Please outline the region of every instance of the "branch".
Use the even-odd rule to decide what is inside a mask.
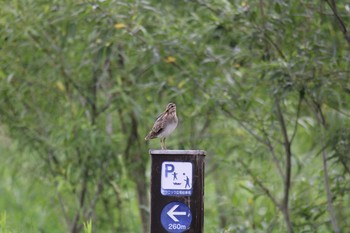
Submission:
[[[100,178],[97,184],[96,185],[96,190],[93,198],[91,202],[89,207],[88,208],[85,212],[85,214],[84,214],[86,219],[90,219],[93,213],[96,206],[97,202],[98,201],[103,190],[103,183],[104,173]],[[101,172],[105,173],[106,169],[105,167],[104,170]]]
[[[254,133],[252,129],[247,126],[241,121],[236,117],[229,111],[223,107],[222,106],[223,111],[229,115],[229,116],[235,120],[250,134],[259,142],[266,146],[269,150],[271,153],[276,166],[283,180],[285,176],[282,170],[279,159],[277,157],[273,146],[266,131],[263,129],[262,128],[262,132],[264,135],[265,139],[260,137],[255,133]]]
[[[273,46],[276,50],[282,59],[285,61],[287,60],[286,57],[279,46],[278,45],[278,44],[274,42],[270,36],[269,37],[268,33],[265,33],[263,34],[267,42],[268,42],[273,45]]]
[[[82,88],[72,79],[70,74],[65,67],[64,61],[64,57],[61,53],[61,50],[56,46],[55,45],[54,40],[44,33],[44,35],[46,38],[47,42],[49,42],[53,49],[53,51],[45,47],[41,46],[41,41],[40,41],[38,36],[36,36],[32,33],[28,32],[30,37],[38,47],[39,48],[44,52],[51,61],[53,66],[55,67],[57,63],[58,63],[56,57],[53,55],[56,53],[60,53],[59,60],[60,71],[63,77],[64,78],[72,84],[73,86],[83,98],[87,103],[91,105],[91,101],[89,97],[85,94],[83,88]]]
[[[336,233],[340,233],[340,230],[336,217],[333,204],[333,195],[330,188],[329,176],[328,169],[327,160],[326,145],[323,145],[322,153],[322,157],[324,173],[324,179],[328,205],[327,207],[330,218],[334,232]],[[316,117],[319,123],[325,130],[329,127],[326,123],[324,115],[320,106],[320,104],[315,101],[314,100],[315,107],[315,111]],[[321,132],[321,143],[325,144],[325,134],[323,129]]]
[[[295,137],[298,127],[298,122],[300,115],[301,106],[304,96],[304,91],[301,91],[299,94],[299,99],[298,104],[296,117],[294,125],[294,128],[290,141],[291,145]]]
[[[110,161],[110,159],[109,159],[104,163],[102,165],[101,169],[101,174],[96,185],[96,190],[94,195],[88,208],[85,212],[86,219],[90,219],[94,209],[95,209],[97,202],[99,199],[104,187],[104,180],[106,177],[107,169],[109,165]]]
[[[260,13],[262,17],[265,17],[264,9],[264,5],[265,5],[263,0],[259,0],[259,5]]]
[[[283,211],[282,207],[271,193],[268,188],[264,186],[264,185],[257,177],[242,160],[238,159],[236,160],[242,165],[252,178],[255,183],[259,186],[266,195],[280,211]]]
[[[273,146],[270,139],[265,131],[265,129],[263,132],[265,135],[267,146],[269,149],[271,153],[276,166],[282,178],[282,180],[285,180],[285,174],[284,174],[282,169],[280,160],[278,159]]]
[[[229,111],[222,106],[222,110],[230,117],[238,122],[238,124],[250,134],[259,142],[265,145],[266,145],[266,143],[263,138],[259,137],[256,133],[254,133],[252,129],[247,126],[241,121],[236,117]]]
[[[68,227],[69,225],[70,227],[70,223],[69,218],[67,212],[67,211],[63,202],[63,199],[60,192],[59,193],[58,189],[56,184],[56,189],[58,198],[63,214],[65,221]]]
[[[292,167],[291,160],[292,155],[291,150],[291,143],[289,140],[287,132],[287,128],[285,122],[282,111],[281,109],[279,100],[276,100],[277,116],[278,120],[280,124],[282,133],[284,140],[284,144],[286,159],[286,174],[284,184],[284,195],[282,204],[284,217],[286,222],[288,233],[292,233],[293,232],[293,228],[290,220],[288,203],[289,205],[289,195],[291,183],[291,171]]]
[[[210,109],[206,114],[206,118],[202,128],[203,129],[199,130],[199,135],[205,135],[205,133],[211,124],[212,120],[211,115],[212,117],[211,112],[212,114],[212,109]]]
[[[79,227],[79,223],[80,213],[84,205],[86,193],[87,191],[88,168],[86,166],[83,175],[83,181],[82,186],[79,197],[79,207],[77,210],[72,223],[70,231],[71,233],[75,233],[79,232],[82,226],[80,225]]]
[[[341,17],[340,16],[338,12],[338,11],[335,0],[325,0],[330,7],[333,13],[333,14],[337,21],[344,36],[344,37],[349,44],[350,44],[350,36],[347,29],[345,24]]]
[[[220,11],[215,9],[205,2],[204,2],[201,0],[197,1],[197,3],[200,3],[198,4],[203,6],[216,15],[218,15],[222,12]]]
[[[348,160],[343,158],[341,158],[340,161],[344,168],[346,172],[350,175],[350,169],[348,165],[347,164]]]
[[[327,197],[327,201],[328,205],[327,207],[330,217],[334,232],[336,233],[340,233],[340,230],[337,222],[333,204],[333,197],[332,193],[330,189],[330,185],[329,178],[327,160],[327,155],[325,150],[322,151],[322,155],[324,174],[324,178],[325,186]],[[322,137],[324,136],[323,134]]]
[[[332,109],[338,113],[346,117],[350,118],[350,114],[349,113],[337,108],[326,103],[324,104],[331,109]]]

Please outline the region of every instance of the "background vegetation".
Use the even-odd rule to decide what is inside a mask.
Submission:
[[[167,141],[170,149],[202,149],[207,151],[205,194],[205,232],[350,232],[350,154],[350,94],[349,44],[350,6],[348,2],[331,0],[216,1],[137,1],[101,0],[97,1],[47,0],[14,0],[0,2],[0,212],[0,232],[149,232],[149,148],[159,148],[159,141],[152,141],[148,146],[143,139],[152,125],[155,116],[171,101],[176,103],[180,122],[177,130]]]

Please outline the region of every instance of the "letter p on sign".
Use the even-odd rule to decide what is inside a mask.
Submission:
[[[172,164],[165,164],[165,177],[169,177],[168,176],[169,173],[173,173],[175,169],[174,165]]]

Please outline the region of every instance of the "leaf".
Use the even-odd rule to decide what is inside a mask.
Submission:
[[[249,206],[250,205],[253,205],[254,203],[254,202],[253,198],[248,198],[247,202]]]
[[[282,10],[281,11],[281,7],[279,3],[275,3],[274,6],[275,11],[279,14],[281,14]]]
[[[92,223],[91,219],[89,220],[88,221],[83,223],[84,227],[84,233],[91,233],[92,231]]]
[[[119,29],[127,28],[125,27],[127,26],[123,23],[116,23],[114,26],[114,28]]]
[[[178,84],[178,88],[181,89],[184,87],[188,80],[186,79],[183,80]]]
[[[67,91],[66,90],[64,85],[61,81],[57,81],[56,84],[57,89],[58,89],[63,92]]]
[[[175,63],[176,62],[176,58],[171,56],[168,56],[165,60],[166,63]]]

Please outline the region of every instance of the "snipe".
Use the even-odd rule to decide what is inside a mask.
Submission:
[[[145,140],[148,140],[156,138],[160,138],[161,148],[162,149],[166,149],[165,141],[168,136],[174,131],[177,126],[178,122],[178,119],[176,113],[176,105],[173,103],[169,103],[167,106],[165,111],[158,116],[151,130],[147,136],[146,135]]]

